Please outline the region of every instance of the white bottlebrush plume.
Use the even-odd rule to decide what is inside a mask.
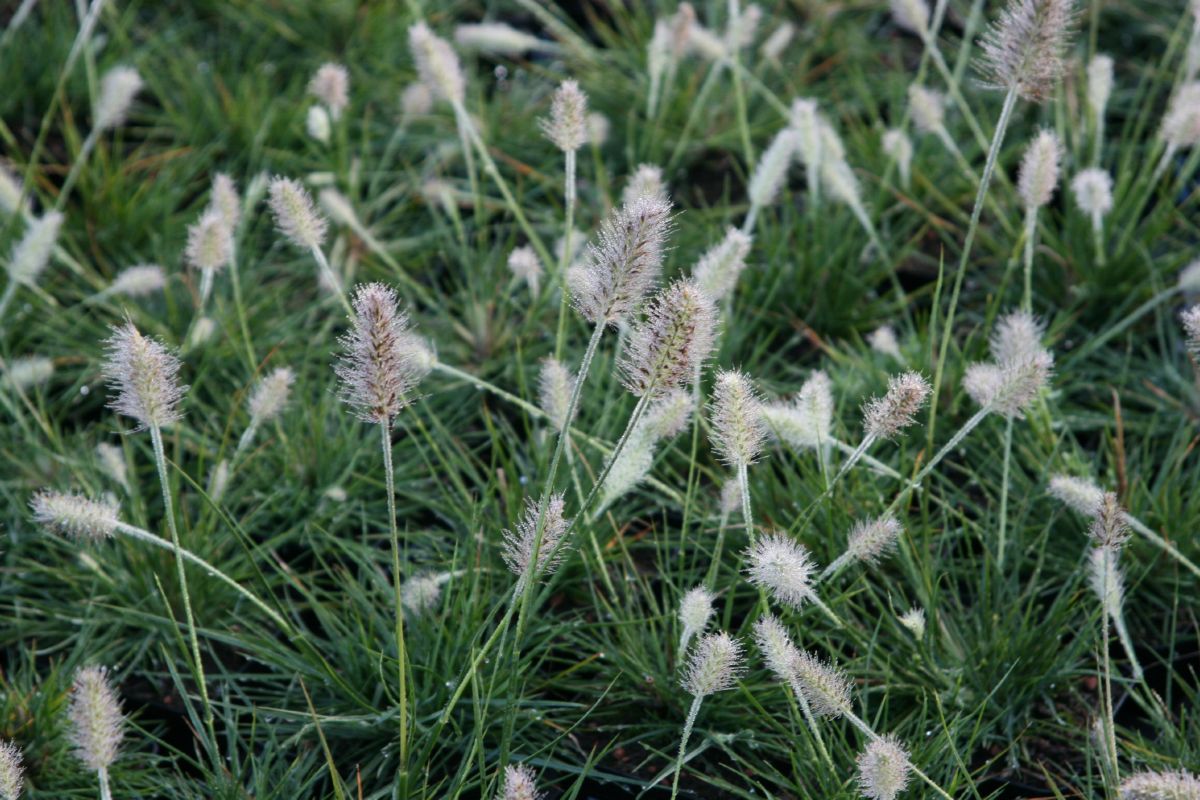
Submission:
[[[824,371],[814,371],[791,402],[766,404],[761,409],[768,429],[785,442],[794,447],[815,449],[826,445],[830,442],[833,408],[832,385]]]
[[[1200,360],[1200,304],[1189,308],[1182,312],[1181,319],[1186,338],[1186,346],[1193,358]]]
[[[738,17],[736,26],[731,26],[727,33],[727,38],[735,48],[744,48],[754,44],[758,29],[763,17],[763,9],[756,4],[751,3],[744,7]]]
[[[1091,549],[1089,553],[1089,576],[1090,584],[1098,599],[1105,614],[1115,621],[1121,619],[1124,596],[1124,584],[1123,575],[1119,565],[1119,551],[1117,547],[1105,545]]]
[[[720,496],[720,512],[725,517],[729,517],[737,513],[741,508],[742,497],[739,482],[736,478],[730,478],[722,484]]]
[[[778,63],[795,36],[795,26],[790,22],[784,19],[760,45],[760,52],[763,58],[769,62]]]
[[[0,800],[18,800],[24,784],[21,750],[12,742],[0,740]]]
[[[428,371],[418,338],[409,331],[408,316],[399,308],[395,291],[380,282],[356,286],[353,302],[352,328],[339,340],[345,352],[334,369],[342,384],[340,396],[358,418],[369,423],[389,424],[391,419],[411,402],[411,392]]]
[[[1057,186],[1059,173],[1059,164],[1062,154],[1062,147],[1056,134],[1048,129],[1043,129],[1037,134],[1024,153],[1019,172],[1018,191],[1026,210],[1042,208],[1050,201]]]
[[[525,765],[507,765],[505,769],[505,776],[503,792],[503,800],[541,800],[542,796],[537,790],[534,771]]]
[[[230,463],[227,459],[222,459],[215,466],[211,472],[207,486],[207,492],[213,503],[218,504],[222,501],[232,475]]]
[[[269,204],[279,231],[295,245],[306,250],[321,247],[326,234],[327,220],[316,211],[310,194],[298,181],[277,176],[272,178],[269,187]]]
[[[640,198],[646,197],[653,198],[664,203],[669,201],[661,167],[646,162],[638,165],[634,172],[628,179],[622,194],[622,201],[624,205],[631,206]]]
[[[946,99],[942,93],[914,83],[910,85],[908,91],[910,116],[916,129],[919,133],[940,135],[944,128],[944,123]]]
[[[538,551],[534,578],[552,574],[560,565],[566,554],[564,547],[559,547],[570,525],[570,520],[563,516],[564,504],[562,494],[550,496],[542,521],[542,536]],[[522,586],[532,561],[539,515],[539,504],[531,499],[526,502],[524,514],[514,531],[506,530],[503,535],[504,541],[502,556],[507,566],[519,579],[518,584]]]
[[[414,81],[406,86],[401,92],[400,105],[403,114],[406,118],[429,115],[433,108],[433,94],[428,85],[420,81]]]
[[[323,105],[313,105],[308,110],[306,118],[306,132],[313,139],[323,144],[328,144],[331,136],[331,122],[329,113]]]
[[[914,152],[913,142],[901,129],[889,129],[883,133],[881,143],[885,153],[896,163],[901,179],[902,186],[907,187],[911,184],[911,168]]]
[[[606,508],[613,502],[638,485],[647,475],[653,465],[656,444],[661,440],[671,438],[678,434],[690,421],[693,405],[691,394],[680,389],[674,389],[648,405],[644,413],[605,479],[599,508]]]
[[[232,257],[233,247],[232,229],[228,225],[222,213],[213,206],[205,211],[197,222],[188,227],[185,251],[185,259],[190,266],[201,271],[218,271],[228,265]]]
[[[874,738],[857,758],[859,788],[864,796],[873,800],[894,800],[907,786],[912,768],[908,753],[897,737],[889,735],[881,738]]]
[[[1089,537],[1097,547],[1106,547],[1116,549],[1123,545],[1129,538],[1129,526],[1126,520],[1124,512],[1115,493],[1107,492],[1102,495],[1100,504],[1088,532]]]
[[[925,0],[889,0],[889,5],[893,18],[898,26],[923,38],[927,34],[930,13],[929,8]]]
[[[862,208],[861,190],[857,177],[849,163],[843,160],[828,160],[821,165],[820,174],[822,183],[827,189],[831,197],[856,210]]]
[[[715,62],[722,62],[728,56],[727,45],[723,38],[697,22],[691,29],[687,43],[688,51],[696,54],[704,59]]]
[[[26,356],[10,360],[5,366],[2,384],[7,388],[23,391],[48,382],[53,375],[55,370],[54,363],[51,359],[40,356]]]
[[[684,690],[694,697],[700,698],[733,688],[741,675],[743,667],[743,655],[741,643],[723,631],[702,636],[691,654],[681,683]]]
[[[217,332],[217,326],[215,321],[209,317],[200,317],[194,324],[190,335],[187,342],[187,348],[194,348],[210,340]]]
[[[840,717],[851,711],[850,682],[844,673],[832,664],[826,662],[810,652],[801,650],[793,661],[792,670],[797,690],[801,692],[815,714],[819,716],[834,718]]]
[[[776,532],[761,537],[746,550],[744,555],[748,563],[747,573],[750,583],[770,593],[777,602],[794,609],[800,608],[804,602],[815,597],[812,582],[815,567],[806,548],[781,533]]]
[[[260,424],[279,416],[286,406],[292,386],[295,380],[295,373],[289,368],[281,366],[259,381],[248,401],[248,409],[253,424]]]
[[[408,33],[410,47],[420,78],[436,96],[453,104],[461,104],[465,95],[465,80],[458,57],[448,42],[435,35],[423,21],[410,26]]]
[[[894,329],[889,325],[884,324],[867,335],[867,341],[872,350],[900,361],[904,361]]]
[[[693,269],[694,280],[702,291],[714,300],[719,302],[731,293],[746,265],[746,259],[750,251],[752,243],[751,237],[731,225],[727,230],[723,239],[704,253]]]
[[[795,681],[795,662],[800,656],[800,652],[795,646],[783,625],[775,616],[768,614],[759,618],[754,625],[754,638],[768,668],[782,681],[790,685]]]
[[[846,553],[851,559],[869,564],[875,564],[890,551],[894,548],[903,529],[900,523],[894,516],[890,515],[873,519],[856,522],[849,535]]]
[[[618,365],[626,388],[636,396],[660,397],[672,389],[691,382],[714,346],[716,329],[716,311],[713,301],[690,280],[680,280],[658,293],[647,305],[644,318],[633,330]]]
[[[124,123],[133,100],[144,84],[142,79],[136,69],[124,66],[118,66],[109,70],[102,78],[95,112],[94,129],[102,131],[112,129],[120,126]]]
[[[587,99],[575,80],[567,80],[562,82],[553,95],[550,118],[539,121],[544,133],[563,153],[577,151],[586,141],[586,132]]]
[[[106,442],[100,442],[97,446],[95,451],[103,472],[127,491],[129,490],[127,467],[123,451],[118,447]]]
[[[1136,773],[1126,778],[1121,782],[1119,790],[1121,800],[1197,800],[1200,796],[1200,777],[1181,769],[1177,771],[1143,772]]]
[[[452,578],[452,573],[433,574],[425,573],[413,577],[405,581],[401,588],[401,601],[405,609],[414,616],[419,616],[435,607],[440,600],[443,584]]]
[[[541,277],[544,271],[539,258],[533,248],[528,246],[521,246],[511,251],[507,260],[507,266],[513,276],[527,284],[534,295],[538,295]]]
[[[1077,15],[1075,0],[1009,0],[1007,7],[983,37],[980,67],[991,86],[1005,90],[1014,89],[1020,97],[1033,102],[1041,102],[1048,98],[1064,71],[1067,49],[1073,34]]]
[[[751,205],[761,207],[770,205],[776,198],[787,177],[788,166],[798,151],[800,144],[800,134],[790,127],[780,130],[760,157],[747,187],[747,194]]]
[[[158,265],[137,265],[126,269],[117,275],[109,288],[111,292],[129,297],[143,297],[162,290],[166,283],[166,278],[163,268]]]
[[[818,113],[816,119],[816,126],[821,142],[820,146],[821,160],[827,162],[845,162],[847,157],[844,143],[836,129],[824,115]]]
[[[335,224],[341,225],[354,229],[362,229],[362,224],[359,219],[350,200],[344,195],[335,189],[326,187],[318,195],[318,204]]]
[[[687,646],[693,637],[702,634],[715,612],[713,605],[714,595],[706,588],[702,586],[697,586],[688,591],[681,600],[678,615],[682,629],[680,645],[680,653],[686,652]]]
[[[182,363],[159,341],[142,336],[130,321],[122,325],[112,327],[110,336],[106,341],[106,359],[102,367],[103,373],[115,395],[110,398],[109,407],[117,412],[136,420],[139,430],[166,427],[182,418],[180,403],[187,387],[180,384],[177,374]]]
[[[241,218],[241,202],[235,182],[228,174],[218,173],[213,178],[209,208],[216,210],[221,216],[227,228],[232,232],[236,231]]]
[[[721,371],[716,375],[710,412],[710,419],[712,424],[711,441],[719,456],[728,465],[734,467],[745,467],[754,462],[760,454],[768,431],[761,409],[762,404],[748,376],[738,371]]]
[[[562,431],[567,423],[567,414],[570,396],[575,384],[575,379],[568,368],[559,360],[547,357],[543,362],[539,377],[539,397],[541,409],[549,416],[551,423],[556,430]]]
[[[1111,175],[1105,170],[1100,168],[1088,168],[1079,173],[1071,180],[1071,189],[1076,202],[1081,211],[1090,216],[1095,222],[1103,218],[1111,209],[1113,204]]]
[[[924,405],[931,391],[928,381],[918,373],[908,372],[890,378],[887,391],[882,398],[873,398],[863,406],[863,422],[866,433],[872,437],[890,439],[915,422],[915,416]]]
[[[23,190],[21,182],[12,172],[6,162],[0,161],[0,211],[9,214],[19,211],[27,212],[29,208],[28,202],[22,202]]]
[[[333,120],[337,120],[349,104],[349,72],[344,65],[332,62],[321,65],[310,80],[307,87],[308,93],[312,95],[326,107]]]
[[[454,31],[454,42],[462,48],[500,56],[519,57],[529,52],[544,48],[547,44],[536,36],[503,23],[491,22],[459,24]]]
[[[587,115],[585,122],[586,134],[586,141],[595,146],[601,146],[607,141],[611,128],[611,124],[607,116],[599,112],[592,112]]]
[[[34,520],[39,524],[56,533],[79,540],[94,541],[112,536],[119,522],[117,504],[107,499],[96,501],[79,495],[43,490],[32,496],[30,503]]]
[[[1110,56],[1103,54],[1095,54],[1087,64],[1087,100],[1089,109],[1092,115],[1097,118],[1103,117],[1110,97],[1114,82],[1114,61]]]
[[[1008,417],[1019,417],[1038,396],[1049,380],[1054,360],[1048,351],[1042,350],[1026,358],[1005,364],[977,363],[969,366],[963,378],[963,388],[972,399],[981,406]]]
[[[22,237],[13,248],[9,259],[8,268],[10,280],[18,284],[33,286],[48,263],[56,243],[64,218],[62,214],[56,211],[49,211],[39,218],[31,222]]]
[[[914,607],[900,616],[898,620],[901,624],[912,633],[915,638],[919,640],[923,638],[926,630],[926,617],[924,608]]]
[[[124,718],[118,697],[110,682],[107,670],[103,667],[92,666],[79,669],[75,676],[68,711],[72,729],[71,739],[77,757],[91,769],[98,772],[107,770],[116,759],[119,746],[124,735]]]
[[[807,169],[813,170],[818,169],[821,159],[822,142],[821,129],[821,121],[817,101],[806,98],[796,98],[792,104],[790,114],[790,125],[798,134],[798,146],[795,152]]]
[[[1102,489],[1089,479],[1081,478],[1060,474],[1056,474],[1050,478],[1048,490],[1051,495],[1080,514],[1090,517],[1094,517],[1099,513],[1103,503],[1105,495]]]
[[[993,358],[997,364],[1003,365],[1019,363],[1035,356],[1042,350],[1041,339],[1044,332],[1041,324],[1029,311],[1019,310],[1007,314],[999,320],[989,340],[989,348]]]
[[[594,242],[589,244],[584,265],[570,269],[567,277],[574,305],[585,318],[596,324],[616,324],[640,305],[645,294],[657,281],[662,267],[663,249],[671,228],[670,203],[653,197],[641,197],[617,210],[605,220]]]
[[[1193,81],[1182,86],[1177,90],[1170,103],[1161,123],[1160,135],[1167,144],[1175,148],[1193,147],[1200,142],[1200,81]]]
[[[687,426],[694,410],[694,406],[691,394],[679,388],[666,393],[647,408],[639,425],[646,436],[656,442],[663,439],[673,438]]]

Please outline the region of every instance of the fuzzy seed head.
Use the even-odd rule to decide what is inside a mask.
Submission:
[[[38,278],[47,265],[56,243],[64,218],[62,214],[56,211],[50,211],[30,223],[24,234],[11,251],[8,267],[10,279],[15,283],[27,286],[34,286]]]
[[[1084,213],[1094,218],[1101,218],[1107,214],[1113,206],[1112,188],[1112,178],[1108,172],[1100,168],[1090,168],[1082,171],[1073,178],[1071,184],[1072,192],[1077,205]]]
[[[904,361],[901,353],[894,329],[889,325],[882,325],[867,336],[867,341],[870,347],[875,351],[893,358],[899,361]]]
[[[53,376],[55,369],[53,361],[48,358],[40,356],[26,356],[11,360],[6,365],[2,383],[5,387],[20,391],[24,391],[47,382]]]
[[[778,63],[795,36],[795,26],[790,22],[785,20],[778,25],[764,41],[760,48],[761,56],[768,62]]]
[[[795,662],[800,656],[800,652],[795,646],[783,625],[775,616],[768,614],[757,620],[754,626],[755,641],[769,669],[784,683],[792,684],[795,679],[794,670]]]
[[[1105,494],[1101,488],[1088,479],[1059,474],[1051,477],[1048,490],[1051,495],[1078,513],[1091,517],[1098,515],[1104,503]]]
[[[361,224],[350,200],[343,194],[332,188],[324,188],[318,195],[318,202],[320,206],[334,223],[351,228],[358,228]]]
[[[912,633],[915,638],[919,640],[924,637],[926,626],[926,616],[923,608],[915,607],[906,612],[898,618],[899,622]]]
[[[565,548],[559,547],[571,521],[563,516],[564,504],[562,493],[550,496],[542,522],[542,536],[537,555],[536,568],[532,577],[536,580],[539,576],[553,574],[557,569],[566,555]],[[536,500],[527,499],[524,514],[515,531],[506,530],[503,535],[504,541],[502,556],[507,566],[519,579],[522,586],[533,559],[533,554],[537,531],[539,512],[539,506]]]
[[[236,231],[241,217],[241,202],[236,185],[231,177],[223,173],[217,173],[213,179],[210,202],[210,208],[216,210],[222,217],[227,228],[231,231]]]
[[[1054,132],[1048,129],[1044,129],[1039,132],[1026,150],[1021,163],[1018,182],[1018,191],[1027,210],[1042,208],[1049,202],[1057,185],[1062,148],[1057,136]]]
[[[896,736],[890,735],[885,737],[873,739],[857,758],[859,787],[864,796],[873,800],[894,800],[905,788],[909,780],[911,768],[909,754]]]
[[[800,147],[800,134],[792,128],[784,128],[777,133],[759,159],[747,188],[747,195],[752,205],[762,207],[773,203],[786,180],[789,165]]]
[[[686,427],[694,410],[691,394],[678,388],[664,394],[648,406],[638,426],[642,433],[653,442],[674,437]]]
[[[930,13],[926,0],[890,0],[889,4],[893,18],[898,26],[904,29],[923,37],[927,33]]]
[[[693,276],[699,289],[718,303],[732,292],[741,273],[746,268],[746,259],[752,246],[752,238],[735,227],[730,226],[721,242],[709,249],[700,259],[693,270]]]
[[[821,371],[814,371],[791,402],[768,403],[762,407],[762,413],[768,429],[781,440],[796,448],[819,448],[829,443],[832,422],[833,402],[831,383],[827,375]]]
[[[713,607],[714,595],[703,586],[697,586],[688,591],[681,600],[678,615],[682,627],[681,644],[681,649],[686,650],[687,644],[693,637],[702,633],[715,612]]]
[[[714,346],[716,331],[716,309],[712,299],[702,292],[692,280],[675,282],[655,296],[647,306],[644,319],[634,329],[619,363],[625,387],[636,396],[660,397],[670,390],[691,382]]]
[[[742,500],[739,483],[736,478],[730,478],[722,484],[720,499],[720,506],[721,514],[727,517],[736,513],[740,510]]]
[[[1089,536],[1097,547],[1107,547],[1115,549],[1123,545],[1129,538],[1129,527],[1125,518],[1125,514],[1115,493],[1107,492],[1102,495],[1100,504],[1088,532]]]
[[[1181,769],[1177,771],[1147,772],[1136,773],[1123,780],[1119,788],[1121,800],[1200,800],[1200,777]]]
[[[847,552],[854,560],[873,565],[894,548],[903,529],[896,517],[888,516],[856,522],[848,536]]]
[[[820,139],[821,160],[831,162],[846,162],[846,152],[844,144],[838,132],[824,115],[817,114],[817,129]]]
[[[650,472],[654,459],[654,441],[645,430],[643,424],[639,424],[609,469],[602,488],[601,507],[606,507],[640,484]]]
[[[228,487],[231,476],[231,468],[228,459],[222,459],[216,464],[211,473],[208,482],[207,491],[214,503],[220,503]]]
[[[75,676],[68,710],[68,714],[72,727],[71,737],[76,756],[94,771],[107,770],[116,759],[118,748],[123,737],[124,720],[119,700],[110,683],[107,671],[104,667],[93,666],[79,669]]]
[[[762,404],[748,376],[738,371],[721,371],[716,376],[710,408],[710,418],[713,428],[710,436],[713,446],[722,460],[731,467],[747,466],[753,463],[761,453],[768,431],[761,409]]]
[[[401,602],[405,609],[414,616],[419,616],[437,605],[441,596],[442,578],[436,575],[422,574],[405,581],[401,588]]]
[[[424,116],[430,114],[433,108],[433,95],[427,84],[420,81],[416,81],[407,85],[401,94],[400,106],[404,117]]]
[[[275,418],[283,411],[287,403],[291,388],[295,380],[295,373],[289,368],[281,366],[259,381],[248,402],[248,410],[254,423],[259,424]]]
[[[1019,310],[1010,313],[1000,319],[989,341],[989,347],[993,358],[997,364],[1004,365],[1018,363],[1033,357],[1042,351],[1041,340],[1043,328],[1040,322],[1027,311]]]
[[[669,201],[661,167],[648,163],[638,164],[635,171],[628,179],[622,194],[622,201],[625,206],[632,206],[639,198],[646,197],[653,198],[665,203]]]
[[[537,790],[534,771],[525,765],[508,765],[505,769],[505,777],[503,795],[503,800],[539,800],[543,796]]]
[[[447,42],[434,34],[423,21],[410,26],[408,34],[411,52],[421,79],[434,95],[453,104],[461,104],[465,95],[465,79],[457,55]]]
[[[918,84],[911,84],[908,90],[910,116],[918,132],[924,134],[933,134],[938,133],[944,129],[944,120],[946,101],[945,95],[941,93]]]
[[[143,297],[159,291],[165,287],[166,277],[163,268],[157,265],[138,265],[126,269],[117,275],[110,287],[112,292],[129,297]]]
[[[888,129],[883,135],[881,143],[885,153],[896,162],[903,186],[908,187],[911,181],[911,167],[914,153],[914,149],[911,139],[900,129]]]
[[[915,415],[921,410],[931,391],[928,381],[918,373],[908,372],[890,378],[886,394],[881,398],[873,398],[863,406],[864,428],[867,434],[876,438],[890,439],[915,422]]]
[[[702,636],[690,657],[681,683],[684,690],[695,697],[704,697],[733,688],[740,677],[743,669],[743,651],[740,642],[723,631]]]
[[[848,163],[843,160],[826,162],[821,165],[820,178],[832,198],[841,202],[852,208],[861,208],[861,189],[856,175]]]
[[[559,360],[552,358],[545,358],[539,377],[539,395],[541,408],[548,416],[555,429],[561,431],[566,427],[569,399],[575,384],[575,379],[568,368]]]
[[[216,208],[210,208],[204,212],[199,220],[188,228],[187,243],[185,249],[185,259],[190,266],[201,271],[218,271],[228,265],[232,257],[233,243],[232,232],[221,213]]]
[[[574,305],[585,318],[596,324],[614,324],[625,317],[640,305],[645,294],[657,281],[661,271],[664,245],[671,229],[670,204],[659,198],[643,196],[617,210],[603,223],[595,241],[589,244],[584,264],[570,269],[567,277]]]
[[[530,246],[523,246],[514,249],[510,254],[507,261],[508,268],[515,278],[525,282],[533,293],[537,294],[541,278],[544,272],[543,267],[535,251]]]
[[[697,22],[690,31],[687,43],[688,50],[704,59],[718,63],[727,57],[727,46],[722,37]]]
[[[380,282],[357,286],[353,299],[352,328],[339,340],[344,352],[334,369],[342,384],[340,397],[358,418],[369,423],[389,424],[391,419],[411,402],[411,392],[428,371],[419,338],[409,332],[408,316],[399,309],[395,291]]]
[[[10,741],[0,741],[0,800],[17,800],[23,787],[22,753],[18,747]]]
[[[462,24],[455,28],[454,37],[455,43],[462,48],[501,56],[518,57],[532,50],[538,49],[543,43],[535,36],[503,23],[486,22],[473,24]]]
[[[123,66],[111,68],[102,78],[95,114],[94,127],[101,131],[117,128],[124,123],[133,100],[144,84],[143,80],[135,68]]]
[[[206,342],[216,334],[217,328],[215,321],[209,317],[200,317],[195,323],[188,341],[188,347],[194,347]]]
[[[776,532],[761,537],[744,552],[748,563],[747,572],[749,581],[758,588],[768,591],[777,602],[794,609],[798,609],[815,594],[811,584],[815,566],[806,548],[783,534]]]
[[[1091,586],[1101,604],[1103,611],[1114,620],[1121,617],[1124,593],[1123,575],[1119,565],[1119,550],[1115,547],[1106,545],[1094,548],[1089,553],[1089,578]]]
[[[123,452],[120,448],[106,442],[100,442],[97,446],[95,451],[102,470],[106,474],[115,482],[127,490],[129,489],[126,464]]]
[[[833,664],[824,661],[814,654],[801,650],[792,662],[791,668],[797,690],[801,692],[815,714],[819,716],[834,718],[842,716],[851,710],[850,691],[850,683],[845,674]]]
[[[277,176],[272,178],[269,187],[269,202],[278,230],[296,246],[306,250],[320,247],[323,243],[327,227],[327,220],[315,210],[311,196],[298,181]]]
[[[1004,90],[1015,89],[1019,96],[1032,102],[1041,102],[1049,97],[1065,69],[1066,54],[1074,32],[1077,13],[1075,0],[1009,0],[1008,6],[985,34],[982,41],[983,54],[979,66],[991,87]]]
[[[331,123],[329,112],[322,105],[313,105],[308,110],[306,118],[306,131],[311,138],[323,144],[329,144],[331,133]]]
[[[1193,358],[1200,360],[1200,305],[1195,305],[1182,312],[1181,319],[1186,338],[1186,346]]]
[[[790,125],[799,136],[796,154],[807,169],[817,169],[821,161],[822,140],[821,129],[821,117],[816,99],[798,98],[792,102],[790,117]]]
[[[23,189],[21,182],[12,172],[5,162],[0,162],[0,211],[9,214],[19,211],[24,212],[28,211],[28,203],[22,201]]]
[[[96,501],[79,495],[43,490],[33,495],[30,502],[34,520],[39,524],[56,533],[81,541],[96,541],[112,536],[118,524],[118,505],[107,499]]]
[[[344,65],[330,62],[320,66],[308,83],[307,91],[326,107],[332,119],[337,120],[349,104],[349,74],[347,69]]]
[[[608,139],[611,127],[609,119],[603,114],[599,112],[592,112],[587,115],[585,122],[587,142],[597,146],[603,145]]]
[[[1200,81],[1193,81],[1180,87],[1171,101],[1161,123],[1160,135],[1167,144],[1178,148],[1191,147],[1200,142]]]
[[[166,427],[182,418],[180,403],[188,387],[180,385],[178,375],[181,363],[163,344],[156,340],[142,336],[130,321],[122,325],[112,327],[110,336],[106,341],[107,357],[102,367],[103,373],[114,393],[108,404],[113,410],[139,422],[138,430]]]
[[[567,80],[562,82],[555,92],[552,100],[550,117],[540,122],[545,135],[564,153],[577,151],[587,141],[585,124],[587,111],[587,99],[575,80]]]
[[[1089,62],[1087,66],[1087,100],[1089,109],[1094,118],[1103,118],[1110,97],[1114,82],[1114,61],[1110,56],[1103,54],[1096,54]]]

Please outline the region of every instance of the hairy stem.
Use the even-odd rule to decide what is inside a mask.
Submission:
[[[562,250],[557,265],[557,280],[560,287],[561,297],[554,353],[556,359],[561,359],[565,342],[566,320],[570,301],[566,286],[566,274],[571,256],[576,192],[576,151],[570,150],[565,153],[565,182],[564,186],[565,226]]]
[[[682,731],[676,766],[673,777],[672,785],[671,800],[676,800],[678,789],[679,777],[683,767],[687,744],[702,703],[703,696],[694,696]]]
[[[402,601],[400,545],[396,517],[394,472],[393,468],[390,423],[380,424],[381,442],[384,463],[392,557],[395,623],[395,632],[398,654],[399,720],[400,729],[399,744],[400,773],[407,770],[408,741],[407,718],[408,711],[407,692],[407,655],[404,628],[404,617]]]

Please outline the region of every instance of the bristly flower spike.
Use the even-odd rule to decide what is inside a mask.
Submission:
[[[277,176],[272,178],[269,187],[269,202],[278,230],[295,245],[303,249],[319,249],[323,243],[326,234],[327,222],[315,209],[311,196],[298,181]]]
[[[714,596],[705,586],[696,586],[687,592],[681,600],[678,614],[682,629],[679,647],[679,655],[681,661],[687,647],[693,637],[702,634],[715,612],[713,606]]]
[[[908,753],[896,736],[889,735],[872,739],[864,750],[857,758],[859,787],[864,796],[873,800],[894,800],[906,788],[912,768]]]
[[[752,241],[750,236],[731,226],[726,231],[724,238],[716,245],[707,250],[693,269],[693,276],[699,288],[716,302],[721,301],[732,292],[741,273],[746,268],[746,259],[751,249]]]
[[[1200,797],[1200,777],[1181,769],[1176,771],[1144,772],[1136,773],[1126,778],[1121,782],[1119,791],[1121,800],[1195,800]]]
[[[890,378],[887,391],[882,398],[873,398],[863,406],[864,428],[868,436],[877,439],[890,439],[915,422],[915,416],[924,405],[931,391],[928,381],[918,373],[908,372]]]
[[[454,105],[461,105],[465,96],[465,80],[458,57],[448,42],[435,35],[423,21],[410,26],[408,33],[410,47],[420,78],[434,95]]]
[[[586,131],[587,99],[575,80],[567,80],[562,82],[555,92],[552,100],[550,117],[540,123],[545,135],[564,153],[577,151],[586,141]]]
[[[532,295],[536,296],[539,294],[540,280],[544,270],[539,258],[533,248],[528,246],[522,246],[512,250],[507,260],[507,266],[514,277],[526,283]]]
[[[0,740],[0,800],[18,800],[22,790],[24,781],[21,750],[12,742]]]
[[[79,495],[44,490],[34,494],[30,501],[34,521],[52,531],[82,541],[97,541],[112,536],[119,524],[117,504],[108,500],[96,501]]]
[[[564,547],[559,547],[572,521],[563,516],[564,504],[562,493],[550,496],[541,520],[542,536],[538,547],[536,567],[533,572],[534,581],[555,572],[566,555]],[[514,531],[505,530],[502,557],[512,573],[518,577],[518,595],[524,586],[532,561],[539,520],[539,503],[529,498],[522,518]]]
[[[914,147],[910,138],[901,129],[889,129],[883,133],[881,143],[885,153],[896,163],[901,179],[901,186],[907,189],[911,183],[911,168],[914,152]]]
[[[622,192],[622,204],[629,206],[633,205],[639,198],[650,197],[663,202],[670,202],[661,167],[648,163],[641,163],[629,177]]]
[[[1058,182],[1059,164],[1062,152],[1062,147],[1056,134],[1051,130],[1043,129],[1035,137],[1028,147],[1022,159],[1018,182],[1018,191],[1027,211],[1033,211],[1046,205],[1052,197]]]
[[[1186,338],[1186,346],[1193,359],[1200,361],[1200,305],[1195,305],[1181,312],[1181,320]]]
[[[682,680],[683,689],[696,698],[701,698],[733,688],[740,677],[743,667],[743,651],[739,641],[721,631],[704,635],[691,655]]]
[[[131,321],[119,326],[114,326],[110,337],[106,340],[107,358],[103,366],[103,372],[115,394],[110,400],[109,407],[121,414],[133,418],[139,425],[138,430],[163,428],[183,418],[180,403],[188,387],[179,384],[178,375],[181,363],[162,343],[141,335]]]
[[[992,87],[1012,91],[1028,101],[1040,103],[1049,97],[1065,69],[1066,50],[1074,31],[1077,13],[1075,0],[1010,0],[1005,10],[984,36],[982,44],[983,52],[980,67]]]
[[[124,66],[119,66],[111,69],[103,76],[96,106],[94,128],[100,131],[112,129],[120,126],[124,123],[134,98],[145,83],[135,68]]]
[[[559,360],[547,357],[543,362],[539,378],[539,398],[542,411],[546,413],[555,429],[561,432],[566,426],[569,400],[576,380],[568,368]]]
[[[107,771],[116,759],[119,746],[123,738],[125,721],[117,695],[110,682],[107,670],[103,667],[92,666],[79,669],[75,676],[68,712],[72,727],[71,737],[76,756],[90,768],[100,774],[102,783],[106,782]]]
[[[716,310],[713,301],[691,281],[674,282],[649,302],[643,321],[633,330],[619,364],[625,387],[636,396],[660,397],[677,387],[691,382],[711,352],[715,342]]]
[[[314,96],[325,106],[333,120],[338,120],[343,112],[349,106],[349,72],[344,65],[330,62],[321,65],[311,79],[307,87],[308,93]]]
[[[781,440],[796,448],[815,449],[828,446],[831,440],[833,401],[831,382],[823,371],[814,371],[791,401],[773,403],[762,406],[762,413],[768,429]]]
[[[719,456],[728,466],[741,468],[755,462],[761,453],[768,431],[761,409],[761,402],[748,376],[736,370],[717,372],[711,406],[711,418],[712,426],[711,441]]]
[[[429,370],[423,344],[410,330],[407,315],[399,309],[396,293],[389,287],[378,282],[357,286],[353,300],[352,328],[340,340],[345,352],[334,369],[342,384],[340,398],[350,406],[357,417],[366,422],[389,425],[392,418],[411,402],[411,392]]]
[[[806,548],[781,533],[772,533],[760,538],[749,547],[744,554],[748,563],[747,574],[750,583],[763,590],[769,592],[776,601],[790,608],[799,609],[805,601],[815,599],[815,593],[812,583],[815,566]]]
[[[1049,484],[1049,493],[1054,497],[1077,512],[1086,516],[1093,517],[1098,514],[1104,501],[1105,492],[1091,480],[1058,474],[1051,477]]]
[[[507,765],[505,769],[505,776],[503,792],[503,800],[540,800],[543,796],[537,790],[534,771],[525,765]]]
[[[9,277],[13,284],[29,286],[34,286],[47,265],[56,243],[64,218],[62,214],[56,211],[49,211],[31,223],[22,237],[12,250],[8,264]]]

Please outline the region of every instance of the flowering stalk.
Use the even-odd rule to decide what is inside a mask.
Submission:
[[[99,137],[105,131],[118,127],[123,124],[134,98],[143,85],[142,79],[135,69],[119,65],[108,71],[103,77],[95,109],[93,124],[78,153],[56,199],[54,210],[61,211],[64,207],[73,187],[96,145]]]
[[[341,280],[333,270],[322,249],[328,226],[327,220],[318,213],[308,192],[296,181],[276,176],[270,181],[270,204],[278,230],[299,249],[308,251],[317,263],[320,272],[328,286],[336,293],[347,313],[353,315],[354,311],[346,297]]]
[[[688,664],[682,683],[683,687],[693,698],[682,731],[672,786],[671,800],[675,800],[678,792],[679,777],[684,763],[687,745],[704,697],[733,688],[741,674],[743,657],[740,643],[723,632],[705,635],[700,641]]]
[[[565,164],[564,192],[565,222],[563,244],[558,265],[558,280],[562,291],[555,345],[555,358],[561,358],[565,337],[566,321],[569,299],[564,280],[572,252],[571,240],[574,230],[574,216],[576,197],[576,153],[587,139],[585,125],[587,113],[586,97],[574,80],[563,82],[554,95],[550,118],[541,123],[546,136],[563,152]]]

